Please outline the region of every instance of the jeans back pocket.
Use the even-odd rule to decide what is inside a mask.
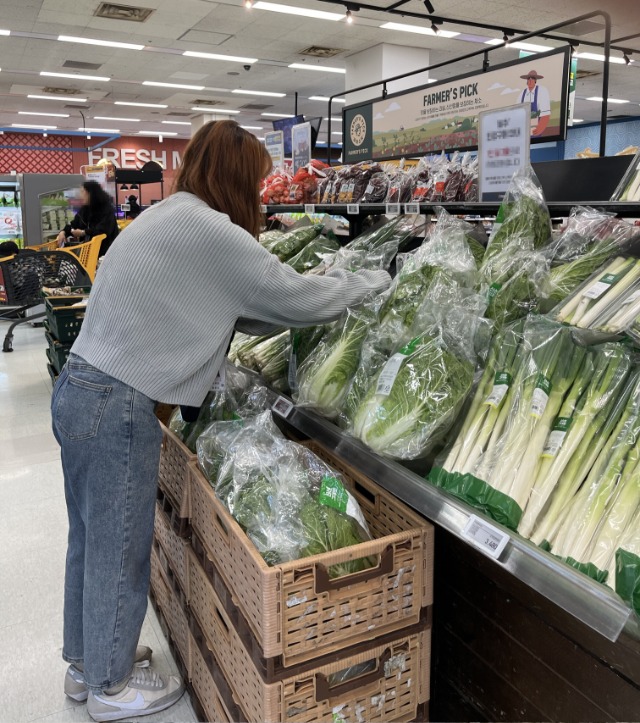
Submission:
[[[66,379],[62,386],[57,391],[53,413],[54,422],[59,433],[63,434],[67,439],[76,441],[89,439],[97,435],[101,419],[113,386],[97,384],[68,374]]]

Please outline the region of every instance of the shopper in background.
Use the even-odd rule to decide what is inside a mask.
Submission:
[[[106,235],[106,238],[102,241],[99,255],[104,256],[119,232],[114,208],[110,197],[96,181],[86,181],[81,185],[80,192],[82,205],[71,222],[60,233],[57,238],[59,246],[65,245],[68,237],[73,236],[77,242],[83,243],[98,235]]]
[[[334,271],[324,277],[299,275],[255,242],[263,222],[259,199],[259,182],[271,170],[271,160],[261,143],[231,120],[209,123],[198,131],[186,149],[173,196],[148,209],[118,237],[104,261],[91,293],[83,326],[54,390],[52,402],[53,429],[61,448],[70,529],[65,584],[64,635],[63,658],[70,663],[64,690],[78,699],[88,694],[88,713],[97,721],[130,718],[168,708],[184,691],[178,678],[162,676],[133,664],[148,664],[150,650],[136,647],[146,610],[161,434],[154,412],[155,402],[199,407],[212,387],[235,328],[263,333],[265,324],[301,327],[329,322],[370,293],[384,291],[391,281],[387,273]]]
[[[129,210],[126,214],[128,218],[134,219],[138,217],[142,211],[142,209],[138,202],[138,198],[134,195],[130,195],[128,198]]]
[[[17,255],[20,251],[19,246],[13,241],[7,241],[3,242],[0,242],[0,259],[11,257]]]

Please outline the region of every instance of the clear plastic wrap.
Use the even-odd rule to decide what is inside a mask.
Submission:
[[[341,477],[307,448],[284,439],[267,413],[252,420],[229,442],[213,488],[217,495],[242,527],[267,563],[272,565],[342,548],[368,540],[370,536],[362,512]],[[367,559],[357,559],[330,568],[330,575],[335,577],[359,571],[373,564]]]
[[[399,169],[389,174],[389,185],[385,203],[398,203],[403,204],[411,201],[413,180],[411,174],[404,170]]]
[[[316,348],[298,368],[297,381],[298,389],[296,402],[300,405],[312,407],[325,417],[332,418],[337,417],[342,408],[354,376],[361,362],[361,354],[364,341],[369,331],[376,321],[376,315],[372,305],[362,305],[354,309],[348,309],[340,320],[335,323]]]
[[[275,239],[274,242],[264,243],[265,248],[284,262],[291,258],[300,252],[304,247],[315,239],[321,234],[322,228],[320,224],[313,225],[309,224],[302,227],[298,227],[288,231],[280,238]]]
[[[638,509],[630,523],[616,552],[608,577],[609,582],[624,601],[640,616],[640,509]]]
[[[371,175],[371,177],[360,200],[362,204],[384,203],[388,193],[389,187],[389,178],[386,172],[380,170]]]
[[[323,265],[327,261],[333,257],[340,248],[340,244],[332,234],[328,236],[322,235],[311,241],[298,253],[285,262],[298,272],[302,274]]]

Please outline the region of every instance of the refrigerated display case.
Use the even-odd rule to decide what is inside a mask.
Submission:
[[[23,246],[22,213],[22,209],[20,199],[20,190],[17,176],[7,175],[0,175],[0,242],[5,241],[15,241],[19,246]]]

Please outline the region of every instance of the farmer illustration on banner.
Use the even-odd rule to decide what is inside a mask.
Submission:
[[[551,113],[551,107],[549,93],[546,87],[538,85],[538,81],[545,77],[538,74],[535,70],[531,70],[525,75],[519,76],[523,79],[527,81],[527,88],[521,93],[520,103],[531,103],[531,135],[535,137],[543,134],[549,124]]]

